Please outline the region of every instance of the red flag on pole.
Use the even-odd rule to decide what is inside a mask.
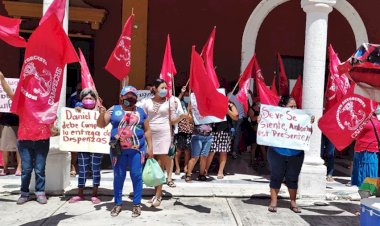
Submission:
[[[26,43],[25,39],[19,36],[19,32],[21,21],[21,19],[15,19],[2,16],[0,16],[0,39],[1,39],[10,45],[17,47],[26,47]]]
[[[202,50],[201,54],[204,60],[205,67],[207,72],[207,75],[210,77],[211,81],[215,87],[215,88],[219,88],[220,86],[213,62],[213,58],[214,46],[215,38],[216,28],[215,26],[207,42],[204,46]]]
[[[345,95],[340,103],[335,105],[323,115],[323,117],[319,120],[318,125],[322,132],[325,134],[338,150],[342,150],[350,144],[357,136],[361,132],[363,128],[371,117],[372,113],[376,108],[378,104],[374,101],[353,93],[353,88],[351,88],[346,95]]]
[[[299,75],[294,86],[292,90],[291,95],[295,100],[297,105],[299,109],[302,109],[302,80],[301,75]]]
[[[264,104],[276,106],[278,106],[278,105],[280,98],[280,97],[272,92],[266,85],[264,81],[258,78],[255,79],[257,92],[261,103]]]
[[[88,66],[86,62],[86,60],[80,48],[79,49],[80,58],[81,72],[81,77],[82,89],[89,88],[96,91],[96,88],[90,72]]]
[[[160,75],[161,80],[162,79],[166,81],[168,92],[167,96],[169,99],[172,95],[173,81],[173,76],[177,73],[174,62],[172,56],[171,50],[170,37],[168,33],[167,40],[167,41],[164,55],[162,67]]]
[[[349,80],[345,74],[340,75],[338,69],[339,64],[340,66],[340,61],[336,54],[331,45],[329,47],[329,75],[326,89],[325,94],[326,103],[325,104],[325,109],[328,110],[337,103],[339,103],[343,97],[347,92],[350,86]]]
[[[222,119],[226,116],[228,109],[228,98],[222,94],[217,91],[213,84],[211,80],[208,76],[202,59],[200,55],[196,51],[194,45],[192,48],[191,62],[190,71],[190,88],[194,93],[196,98],[197,104],[198,109],[201,116],[214,116],[218,118]]]
[[[287,75],[286,75],[284,67],[281,56],[278,52],[277,54],[279,66],[279,87],[280,95],[289,95],[289,85]]]
[[[78,58],[74,48],[56,16],[52,15],[33,32],[27,44],[24,63],[21,71],[20,78],[13,100],[11,107],[11,112],[22,116],[26,120],[36,121],[45,124],[52,124],[56,118],[57,111],[61,92],[64,68],[67,63],[77,62]]]
[[[242,104],[245,112],[248,112],[248,93],[250,86],[250,79],[256,77],[255,74],[254,72],[253,74],[253,69],[255,65],[256,57],[254,54],[250,61],[246,67],[239,80],[239,89],[240,89],[236,96],[237,100]]]
[[[39,23],[40,26],[43,22],[44,22],[53,14],[55,14],[61,25],[63,22],[63,21],[65,13],[66,4],[66,0],[54,0],[53,2],[48,9],[41,19]]]
[[[276,77],[278,76],[274,75],[274,77],[272,81],[271,87],[270,88],[273,93],[277,95],[278,95],[277,89],[276,86]]]
[[[105,69],[115,77],[120,80],[122,80],[127,77],[130,71],[131,67],[131,40],[132,34],[133,14],[127,20],[125,24],[121,35],[114,50],[113,51],[105,67]]]

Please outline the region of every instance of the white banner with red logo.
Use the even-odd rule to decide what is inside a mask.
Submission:
[[[301,110],[280,107],[262,104],[260,112],[261,119],[258,125],[257,138],[257,144],[268,146],[278,147],[285,148],[308,151],[310,143],[310,138],[312,130],[311,120],[311,116]]]
[[[59,145],[59,149],[62,151],[87,152],[109,154],[110,152],[110,145],[109,145],[112,126],[110,125],[103,129],[98,127],[96,122],[99,115],[99,111],[86,110],[82,109],[80,113],[77,110],[69,108],[62,108],[61,113],[60,140]]]

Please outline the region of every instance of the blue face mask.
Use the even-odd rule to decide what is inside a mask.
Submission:
[[[161,98],[166,97],[167,94],[167,90],[166,89],[162,89],[159,91],[159,95]]]
[[[130,102],[127,100],[123,100],[123,104],[127,107],[131,106],[130,105]]]
[[[190,98],[186,96],[184,98],[183,96],[183,100],[185,103],[189,103]]]

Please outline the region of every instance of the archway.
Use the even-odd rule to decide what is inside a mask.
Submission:
[[[262,0],[256,7],[248,20],[244,31],[242,40],[241,67],[242,72],[253,55],[255,51],[256,42],[259,30],[264,20],[273,9],[282,4],[291,0]],[[368,35],[363,21],[358,13],[352,5],[346,0],[337,0],[336,5],[335,3],[334,8],[342,14],[347,20],[350,25],[355,37],[355,41],[357,47],[364,43],[368,42]]]

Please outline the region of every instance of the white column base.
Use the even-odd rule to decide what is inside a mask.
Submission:
[[[50,148],[46,162],[46,179],[45,190],[46,194],[55,195],[62,195],[67,187],[70,186],[70,174],[71,156],[69,152],[63,152],[59,150],[59,136],[50,138]],[[35,190],[35,175],[32,171],[32,177],[30,185],[30,191],[32,194]]]
[[[305,164],[302,167],[301,173],[299,177],[298,190],[298,197],[301,198],[312,198],[325,199],[326,191],[326,166],[322,165],[311,165],[303,163]]]

